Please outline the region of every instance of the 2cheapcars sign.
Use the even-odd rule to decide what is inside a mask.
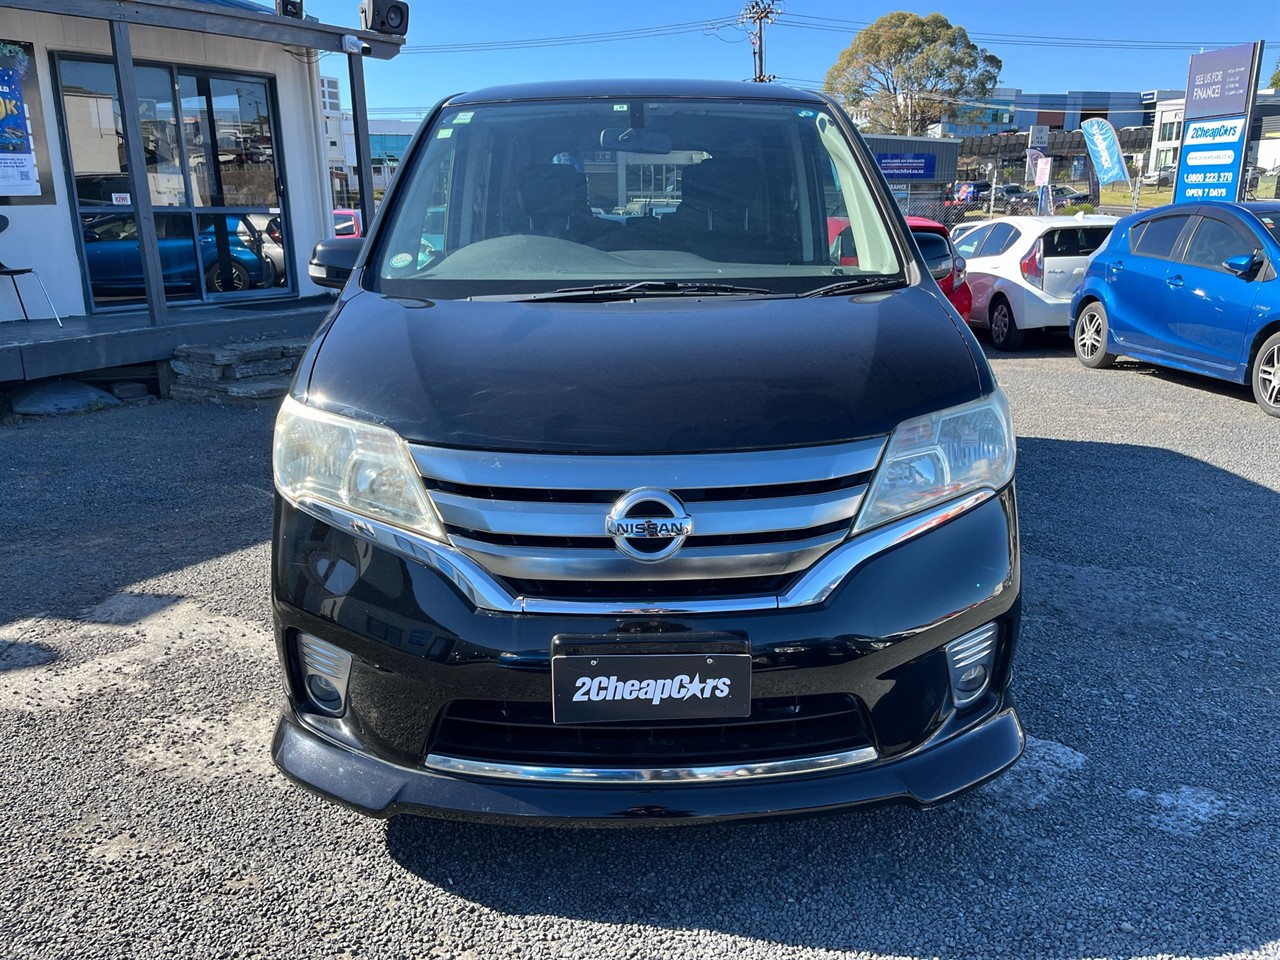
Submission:
[[[1175,202],[1214,200],[1233,201],[1237,199],[1243,158],[1247,147],[1246,141],[1248,126],[1245,115],[1234,117],[1192,121],[1186,121],[1179,165]]]
[[[1233,201],[1239,199],[1247,148],[1257,65],[1260,61],[1262,44],[1257,42],[1191,56],[1184,112],[1184,129],[1173,202],[1215,200]]]

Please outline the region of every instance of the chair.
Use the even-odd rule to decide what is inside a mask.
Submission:
[[[60,328],[63,326],[62,322],[42,281],[35,269],[30,267],[11,267],[0,261],[0,277],[8,277],[11,281],[23,313],[24,320],[29,322],[30,318],[19,288],[16,277],[24,275],[31,275],[36,278],[49,305],[51,311]],[[5,215],[0,215],[0,233],[4,232],[9,227],[9,220]]]

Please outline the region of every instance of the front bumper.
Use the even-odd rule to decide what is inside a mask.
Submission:
[[[286,774],[310,790],[372,816],[412,812],[452,818],[590,825],[693,822],[807,814],[888,802],[938,804],[999,774],[1019,757],[1025,738],[1007,687],[1020,616],[1020,577],[1015,497],[1011,486],[1002,494],[909,540],[876,553],[849,573],[822,603],[791,609],[706,613],[589,615],[506,613],[477,609],[436,569],[359,539],[278,500],[273,553],[273,607],[288,700],[272,745],[275,761]],[[549,700],[551,638],[564,634],[626,637],[711,632],[746,638],[752,655],[752,698],[847,696],[858,703],[875,759],[836,770],[702,782],[583,783],[446,773],[427,764],[445,709],[456,702],[540,703]],[[347,709],[340,718],[324,716],[303,693],[296,649],[298,633],[310,634],[353,655]],[[962,710],[952,704],[944,645],[992,622],[1000,637],[989,687]]]

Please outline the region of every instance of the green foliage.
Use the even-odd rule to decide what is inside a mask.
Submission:
[[[1077,213],[1091,214],[1095,212],[1095,207],[1090,203],[1080,203],[1064,206],[1058,212],[1059,215],[1073,215]]]
[[[1280,87],[1280,58],[1277,58],[1276,65],[1274,70],[1270,78],[1269,85],[1272,89]]]
[[[866,132],[899,134],[925,131],[929,124],[971,113],[973,108],[953,101],[985,99],[998,82],[1002,61],[971,42],[964,28],[952,25],[944,15],[935,12],[924,17],[900,10],[883,16],[859,32],[826,74],[824,89],[854,113],[868,118],[860,124]]]

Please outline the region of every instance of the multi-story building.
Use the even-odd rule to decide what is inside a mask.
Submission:
[[[1077,131],[1083,121],[1095,117],[1106,119],[1117,129],[1152,125],[1157,102],[1164,97],[1178,96],[1181,92],[1163,90],[1140,92],[1096,91],[1068,91],[1064,93],[1028,93],[1019,88],[995,88],[989,97],[978,103],[958,105],[957,109],[967,111],[958,120],[934,125],[929,129],[932,136],[970,137],[1026,130],[1033,126],[1047,126],[1052,131]]]
[[[1249,133],[1247,163],[1268,170],[1280,165],[1280,130],[1276,129],[1280,121],[1280,91],[1273,89],[1258,89],[1255,94],[1253,124]],[[1185,97],[1181,92],[1174,92],[1173,96],[1161,99],[1156,103],[1150,159],[1145,166],[1146,172],[1154,172],[1165,166],[1176,166],[1180,153],[1183,131],[1183,116]]]
[[[320,79],[320,104],[326,141],[330,183],[335,207],[350,207],[352,193],[358,189],[358,177],[356,173],[355,136],[350,111],[343,109],[338,79],[322,75]],[[391,119],[371,119],[369,123],[370,157],[372,173],[372,188],[377,196],[385,191],[421,120]]]

